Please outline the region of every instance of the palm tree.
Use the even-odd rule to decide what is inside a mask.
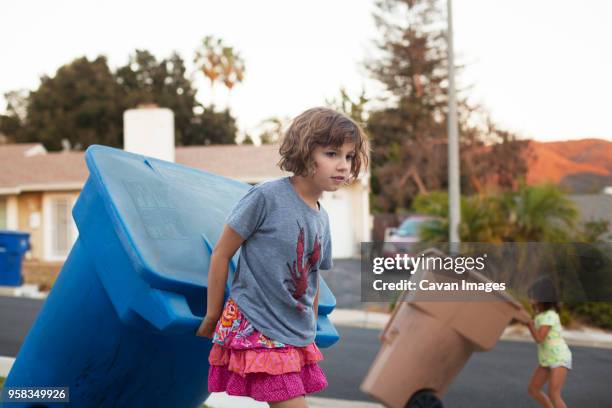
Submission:
[[[568,242],[571,238],[572,233],[575,229],[578,212],[573,202],[567,198],[560,189],[551,184],[543,184],[528,186],[522,183],[519,188],[518,193],[512,198],[512,202],[508,203],[510,208],[510,220],[513,227],[511,234],[515,241],[529,242],[533,241],[556,242]]]
[[[459,232],[462,242],[477,242],[498,243],[502,242],[505,232],[506,224],[502,207],[503,202],[497,196],[477,195],[469,197],[461,197],[461,223],[459,227]],[[439,222],[425,224],[421,232],[421,240],[430,243],[448,242],[448,196],[446,192],[432,192],[425,195],[421,194],[415,199],[412,207],[415,212],[434,216],[438,218]]]
[[[206,36],[202,41],[200,48],[196,49],[194,62],[199,70],[210,80],[212,97],[214,101],[214,85],[218,82],[222,82],[230,92],[237,83],[241,83],[244,78],[245,68],[245,64],[239,53],[235,51],[233,47],[227,46],[223,43],[222,39],[211,36]]]
[[[530,186],[521,184],[517,192],[498,194],[481,194],[461,198],[461,223],[459,227],[461,241],[466,242],[480,242],[497,243],[513,241],[520,242],[568,242],[574,235],[578,213],[574,205],[556,186],[549,184]],[[438,217],[441,222],[424,227],[420,238],[427,242],[446,242],[448,235],[448,197],[446,192],[430,192],[432,193],[417,196],[412,207],[413,211]]]

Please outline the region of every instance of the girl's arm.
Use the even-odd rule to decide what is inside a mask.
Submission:
[[[241,236],[230,227],[225,225],[221,235],[213,250],[208,275],[207,304],[207,316],[218,319],[222,312],[225,288],[228,272],[228,265],[230,260],[241,245],[244,240]]]
[[[222,312],[224,298],[225,286],[227,279],[229,261],[241,245],[244,240],[241,236],[225,224],[222,234],[213,250],[210,263],[208,276],[207,303],[206,315],[196,333],[197,336],[212,338],[213,337],[216,324]]]
[[[529,320],[528,327],[532,336],[536,343],[540,343],[544,341],[544,340],[548,334],[552,326],[548,325],[544,325],[540,326],[539,330],[536,330],[535,325],[533,320]]]
[[[227,281],[227,272],[229,261],[236,252],[244,240],[240,235],[230,227],[225,225],[217,243],[214,248],[208,269],[208,290],[206,310],[206,316],[216,320],[220,317],[223,310],[223,298],[225,294],[225,284]]]

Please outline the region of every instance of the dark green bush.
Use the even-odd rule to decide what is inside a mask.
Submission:
[[[602,328],[612,329],[612,302],[582,302],[567,306],[574,314],[584,317],[588,322]]]

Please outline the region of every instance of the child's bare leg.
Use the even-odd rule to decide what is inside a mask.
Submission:
[[[304,396],[299,396],[286,401],[272,402],[268,402],[270,408],[308,408],[308,405]]]
[[[559,367],[551,369],[549,386],[548,391],[549,396],[555,408],[568,408],[564,402],[561,397],[561,391],[565,382],[566,377],[568,369],[564,367]]]
[[[528,391],[531,396],[543,407],[548,408],[555,408],[551,401],[545,393],[541,390],[543,386],[549,378],[550,374],[550,370],[544,367],[538,366],[535,370],[532,377],[528,387]]]

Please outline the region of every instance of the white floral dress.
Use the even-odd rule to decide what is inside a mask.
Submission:
[[[538,344],[538,361],[540,366],[554,368],[562,366],[571,369],[572,367],[572,354],[567,344],[561,335],[562,328],[559,316],[555,310],[548,310],[535,316],[535,327],[537,331],[542,326],[550,326],[550,329],[544,341]]]

